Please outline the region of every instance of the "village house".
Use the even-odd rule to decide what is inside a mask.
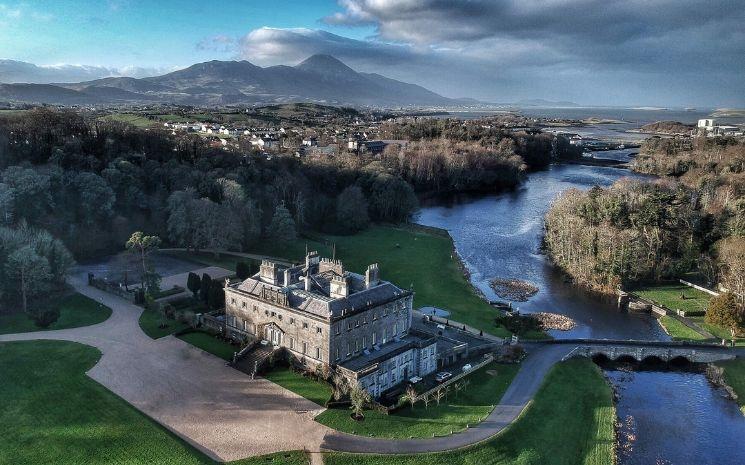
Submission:
[[[264,260],[258,273],[241,282],[225,284],[226,329],[231,336],[248,340],[266,340],[276,347],[285,349],[300,363],[310,369],[322,364],[338,370],[352,383],[358,383],[375,397],[414,376],[425,376],[437,369],[437,337],[412,329],[413,293],[381,279],[378,264],[369,265],[364,275],[348,272],[340,261],[320,258],[316,252],[307,253],[305,264],[290,267]]]

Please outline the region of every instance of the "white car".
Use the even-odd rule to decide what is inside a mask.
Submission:
[[[416,376],[409,378],[409,382],[412,384],[416,384],[422,380],[422,378],[417,376]]]
[[[472,365],[471,364],[467,364],[463,366],[462,369],[464,372],[468,371],[472,369]]]
[[[441,383],[452,377],[452,373],[448,372],[441,372],[437,374],[435,379],[437,383]]]

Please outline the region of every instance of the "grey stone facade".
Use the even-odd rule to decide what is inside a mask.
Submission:
[[[268,261],[263,261],[259,273],[239,283],[226,283],[225,292],[227,330],[233,335],[249,339],[267,340],[277,346],[283,347],[309,368],[322,363],[337,368],[353,382],[359,382],[376,396],[412,376],[423,376],[436,368],[435,341],[411,331],[413,292],[401,289],[389,282],[381,280],[378,265],[369,265],[364,276],[346,271],[340,261],[321,259],[316,252],[310,252],[303,265],[287,267]]]

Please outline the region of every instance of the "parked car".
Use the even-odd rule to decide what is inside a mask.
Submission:
[[[472,369],[472,365],[471,364],[467,364],[462,367],[463,372],[464,372],[468,371]]]
[[[417,376],[416,376],[409,378],[409,382],[412,384],[416,384],[422,380],[422,378]]]
[[[441,383],[452,377],[452,373],[448,372],[441,372],[437,374],[435,379],[437,383]]]

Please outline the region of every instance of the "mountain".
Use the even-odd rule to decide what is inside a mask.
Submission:
[[[521,100],[515,103],[516,106],[531,107],[554,108],[561,108],[580,107],[577,103],[566,101],[551,101],[543,99],[528,99],[524,100]]]
[[[246,61],[209,61],[163,75],[138,79],[129,77],[108,77],[75,83],[59,83],[52,86],[61,89],[56,93],[48,87],[38,89],[38,93],[34,93],[33,88],[25,88],[22,93],[17,89],[0,92],[1,99],[17,96],[24,101],[63,104],[76,99],[86,103],[110,104],[156,102],[198,105],[304,102],[344,105],[386,106],[415,106],[456,105],[459,101],[443,97],[420,86],[399,81],[372,73],[359,73],[331,55],[314,55],[295,66],[280,66],[261,67]]]

